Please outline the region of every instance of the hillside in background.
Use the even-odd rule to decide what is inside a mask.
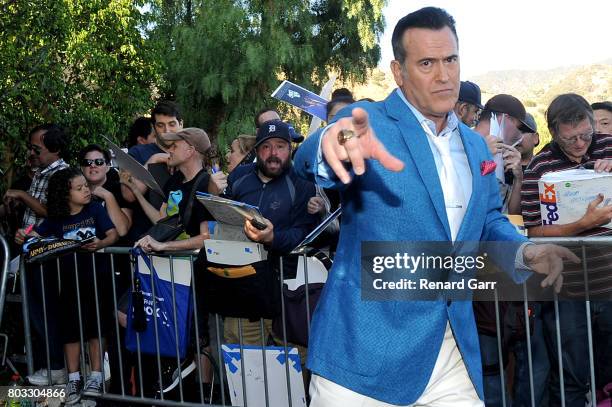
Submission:
[[[542,141],[540,147],[546,144],[550,139],[550,135],[545,125],[544,114],[547,107],[554,97],[560,94],[571,92],[583,95],[590,103],[606,100],[612,100],[612,57],[597,64],[578,66],[569,66],[546,70],[535,70],[531,71],[523,70],[496,71],[468,78],[479,85],[483,93],[483,105],[490,97],[500,93],[507,93],[518,97],[525,105],[527,109],[536,119]],[[396,85],[390,71],[386,72],[379,69],[374,69],[371,74],[370,79],[366,84],[354,86],[344,84],[347,88],[352,88],[356,97],[361,98],[369,97],[375,100],[383,100]],[[338,83],[336,87],[342,86]]]

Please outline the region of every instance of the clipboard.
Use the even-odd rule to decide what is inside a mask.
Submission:
[[[103,138],[107,141],[108,145],[114,156],[118,168],[130,172],[130,174],[141,181],[153,191],[157,193],[165,199],[165,195],[162,189],[156,181],[152,174],[142,165],[136,160],[116,145],[108,138],[104,135]]]
[[[292,250],[290,254],[297,254],[301,255],[308,251],[309,247],[307,246],[314,241],[332,222],[338,218],[341,213],[341,206],[332,213],[318,226],[312,231]]]
[[[265,224],[264,218],[257,207],[252,205],[202,192],[196,192],[196,197],[206,208],[215,219],[220,223],[235,226],[243,226],[245,219],[252,220]]]

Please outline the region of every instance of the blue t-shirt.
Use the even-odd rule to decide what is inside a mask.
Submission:
[[[165,153],[156,143],[151,143],[149,144],[140,144],[133,146],[128,150],[128,154],[137,160],[140,164],[144,165],[152,155],[159,153]]]
[[[103,206],[97,202],[92,202],[82,208],[78,214],[72,215],[59,219],[44,219],[42,223],[34,228],[39,235],[46,237],[53,237],[78,240],[83,240],[95,236],[99,239],[105,239],[107,231],[115,227]]]
[[[100,239],[105,239],[107,231],[115,227],[103,206],[97,202],[89,202],[78,214],[72,215],[59,219],[44,219],[42,223],[35,227],[35,231],[41,236],[80,240],[88,239],[94,236]],[[78,252],[76,258],[76,265],[72,254],[63,255],[59,260],[60,266],[60,272],[67,278],[74,278],[73,270],[78,266],[80,278],[80,284],[87,284],[92,281],[93,275],[91,272],[92,268],[91,253],[82,252]],[[102,254],[95,254],[96,269],[99,277],[109,269],[108,255]],[[51,262],[45,265],[48,267],[54,267],[55,262]]]

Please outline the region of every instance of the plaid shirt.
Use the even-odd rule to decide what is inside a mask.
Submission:
[[[61,158],[45,168],[43,169],[38,169],[33,177],[31,185],[27,193],[42,203],[41,204],[45,205],[47,201],[47,194],[49,179],[54,173],[70,166]],[[23,219],[23,228],[26,228],[31,225],[36,225],[40,223],[43,218],[38,216],[29,206],[25,211]]]

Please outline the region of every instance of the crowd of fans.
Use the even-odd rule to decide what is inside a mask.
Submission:
[[[216,232],[211,214],[191,198],[194,189],[258,206],[266,222],[258,226],[247,220],[236,234],[263,245],[274,259],[289,253],[309,232],[341,204],[341,196],[295,176],[291,156],[303,138],[272,109],[264,109],[255,116],[256,134],[240,134],[228,146],[225,173],[208,160],[211,143],[203,129],[185,127],[178,105],[161,100],[147,117],[136,118],[127,137],[128,154],[148,169],[166,194],[162,197],[128,172],[114,168],[108,149],[95,143],[80,149],[75,166],[69,165],[66,153],[71,142],[58,125],[41,125],[29,131],[27,166],[5,195],[0,211],[17,245],[32,237],[46,236],[87,241],[77,255],[69,255],[44,265],[43,274],[36,265],[27,265],[29,313],[33,330],[35,373],[27,378],[32,385],[66,384],[67,403],[78,403],[82,391],[101,393],[103,380],[100,352],[111,353],[111,366],[116,373],[118,345],[108,333],[112,318],[119,318],[122,327],[126,327],[127,296],[132,284],[129,260],[118,255],[114,267],[120,305],[118,315],[111,314],[109,258],[105,254],[87,255],[108,246],[138,246],[148,253],[197,250]],[[492,157],[501,152],[504,180],[499,183],[504,213],[523,216],[528,236],[611,236],[612,230],[600,227],[612,218],[612,206],[602,206],[603,197],[591,203],[582,219],[566,226],[543,226],[536,181],[546,173],[575,168],[587,168],[610,172],[612,155],[612,102],[589,103],[577,94],[559,95],[547,109],[546,120],[553,139],[535,155],[540,139],[535,121],[518,99],[510,95],[495,95],[483,107],[478,85],[463,81],[454,114],[486,139]],[[524,332],[526,322],[530,324],[533,367],[533,390],[527,374],[527,344],[524,333],[504,342],[502,361],[497,353],[497,335],[508,336],[496,329],[495,310],[490,303],[473,303],[478,326],[487,406],[501,406],[500,370],[513,371],[506,388],[514,406],[531,405],[530,390],[535,393],[536,405],[560,406],[554,309],[547,303],[530,303],[527,321],[516,316],[524,315],[522,305],[502,303],[502,328]],[[596,376],[597,383],[590,383],[584,301],[559,302],[566,405],[582,405],[591,386],[601,389],[612,381],[612,307],[608,301],[592,301]],[[259,318],[240,318],[224,317],[224,341],[249,344],[274,343],[283,342],[267,317],[261,331]],[[178,214],[183,221],[184,231],[176,239],[161,241],[152,236],[151,227],[165,218]],[[350,90],[336,90],[327,106],[328,122],[341,110],[355,102]],[[608,261],[594,272],[592,290],[605,294],[612,290]],[[317,243],[332,259],[341,229],[335,221]],[[147,383],[145,391],[150,397],[169,384],[157,382],[156,364],[151,360],[152,371],[137,379]],[[206,308],[201,309],[200,333],[202,353],[211,353]],[[80,371],[80,338],[88,342],[90,372],[84,381]],[[567,271],[568,290],[580,295],[582,268]],[[184,365],[201,364],[203,382],[210,385],[212,373],[208,359],[196,361],[192,354]],[[607,251],[591,249],[589,258],[606,259]],[[490,129],[503,123],[503,134],[493,137]],[[113,374],[111,388],[117,390],[118,375]],[[265,267],[275,268],[270,261]]]

